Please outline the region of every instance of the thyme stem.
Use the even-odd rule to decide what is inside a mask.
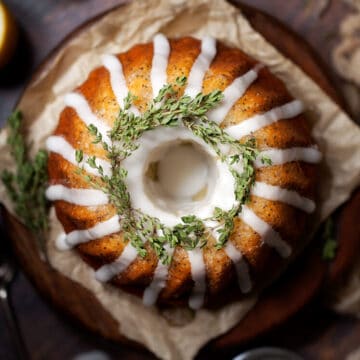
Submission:
[[[119,113],[109,134],[111,141],[111,146],[102,140],[102,136],[94,125],[87,127],[94,139],[93,143],[102,145],[112,163],[112,176],[105,175],[101,166],[97,164],[95,156],[88,158],[87,163],[99,173],[100,177],[86,175],[85,170],[80,170],[93,187],[103,190],[109,197],[110,201],[115,207],[120,217],[125,239],[131,242],[141,256],[146,256],[146,250],[144,244],[146,240],[164,264],[169,263],[171,259],[165,248],[166,243],[171,247],[180,246],[186,249],[192,249],[205,246],[211,233],[204,224],[204,220],[214,220],[219,223],[211,230],[216,230],[219,235],[216,247],[221,249],[227,241],[234,227],[234,217],[241,212],[242,205],[248,201],[251,188],[255,180],[254,162],[259,154],[254,137],[249,139],[243,144],[230,136],[214,122],[209,121],[206,114],[211,109],[218,105],[223,98],[223,94],[218,89],[207,94],[199,93],[194,99],[186,95],[180,96],[174,85],[166,85],[160,91],[157,97],[150,103],[148,108],[143,114],[136,116],[129,111],[134,98],[130,93],[124,100],[124,108],[120,109]],[[131,200],[126,185],[127,172],[121,165],[122,160],[131,155],[139,146],[138,140],[144,132],[149,131],[159,126],[174,127],[182,125],[188,128],[194,135],[202,139],[211,146],[222,161],[227,163],[228,167],[235,179],[235,195],[237,202],[228,212],[217,207],[211,219],[200,219],[191,214],[181,218],[182,222],[171,228],[164,226],[160,220],[131,207]],[[227,156],[221,152],[222,145],[227,145],[231,151],[231,155]],[[181,88],[185,83],[187,78],[179,78],[176,85]],[[78,149],[77,154],[78,163],[83,157],[82,151]],[[240,173],[236,168],[236,163],[241,163],[243,169]],[[268,158],[262,161],[269,162]]]
[[[46,235],[49,227],[48,220],[48,203],[45,196],[45,191],[48,178],[47,173],[47,164],[48,156],[46,150],[39,150],[35,156],[34,160],[29,159],[28,152],[28,148],[22,130],[22,115],[20,111],[15,111],[8,117],[8,126],[9,132],[7,142],[10,147],[11,154],[15,162],[16,169],[14,173],[6,169],[1,173],[1,179],[14,206],[14,210],[16,214],[29,229],[33,232],[36,237],[41,255],[46,258]]]

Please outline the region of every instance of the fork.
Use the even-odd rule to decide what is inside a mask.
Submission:
[[[0,227],[1,231],[0,250],[0,305],[5,316],[13,345],[16,356],[17,354],[17,359],[22,360],[30,359],[29,358],[18,324],[13,307],[12,307],[9,296],[9,288],[16,274],[16,266],[12,258],[7,245],[8,240],[5,233],[2,219],[0,213]]]

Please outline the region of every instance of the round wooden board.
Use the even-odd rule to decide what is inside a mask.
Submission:
[[[207,347],[205,353],[220,351],[247,341],[283,322],[296,312],[309,301],[320,287],[327,275],[330,279],[337,279],[351,263],[356,252],[354,250],[360,236],[360,227],[355,216],[360,212],[360,192],[358,191],[351,201],[344,209],[341,216],[339,237],[340,245],[340,250],[336,260],[333,264],[330,272],[327,272],[327,264],[321,260],[320,251],[320,242],[313,244],[304,254],[278,282],[262,295],[261,299],[252,311],[233,329],[210,343]],[[142,347],[119,333],[117,323],[89,291],[60,274],[41,261],[36,250],[35,241],[29,232],[13,217],[6,213],[5,217],[14,249],[22,267],[34,285],[57,309],[75,319],[88,329],[98,333],[107,338],[136,346]],[[241,5],[242,10],[255,29],[261,33],[277,48],[296,63],[310,76],[340,105],[344,107],[344,101],[332,84],[323,66],[308,45],[300,38],[273,18],[255,9]],[[64,40],[53,52],[33,76],[31,82],[36,81],[44,68],[50,66],[53,59],[59,49],[67,46],[68,41],[99,19],[102,15],[83,25]],[[346,230],[341,231],[341,224],[346,224]]]

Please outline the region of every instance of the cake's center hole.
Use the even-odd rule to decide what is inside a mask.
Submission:
[[[210,192],[215,180],[216,170],[214,159],[206,152],[202,148],[199,144],[192,142],[183,142],[177,141],[155,150],[153,154],[150,154],[147,169],[145,175],[145,187],[151,198],[163,208],[176,212],[188,211],[197,203],[204,201]]]

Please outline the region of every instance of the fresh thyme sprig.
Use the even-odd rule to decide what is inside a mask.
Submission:
[[[220,248],[224,246],[234,227],[234,217],[240,213],[242,205],[248,201],[251,188],[255,180],[254,162],[259,154],[254,138],[248,139],[245,143],[241,143],[227,134],[215,122],[209,121],[206,114],[222,100],[223,94],[218,90],[205,94],[199,93],[194,99],[186,95],[180,96],[174,85],[165,85],[143,114],[137,116],[129,111],[135,98],[130,93],[124,100],[124,108],[120,110],[112,129],[108,134],[111,144],[104,140],[102,135],[93,124],[88,127],[89,132],[94,138],[93,143],[102,145],[112,165],[112,176],[106,175],[94,156],[87,158],[88,165],[97,170],[99,177],[87,175],[83,168],[79,170],[89,183],[107,194],[111,203],[115,206],[120,219],[125,239],[131,242],[141,256],[146,256],[145,241],[151,246],[163,263],[169,263],[171,259],[165,247],[166,243],[173,248],[179,245],[188,250],[206,245],[208,238],[211,234],[204,224],[204,220],[212,220],[217,222],[216,230],[219,234],[216,247]],[[226,162],[235,179],[235,195],[237,202],[228,212],[217,207],[212,217],[208,219],[200,219],[193,215],[184,216],[181,223],[172,228],[164,226],[159,220],[131,207],[130,195],[126,186],[126,180],[127,172],[121,165],[122,160],[131,155],[139,146],[138,140],[144,132],[152,130],[159,126],[174,127],[181,125],[185,126],[196,136],[202,139],[211,146],[222,161]],[[182,87],[186,82],[186,77],[176,79],[176,87]],[[79,149],[76,153],[76,160],[80,163],[83,159],[83,152]],[[227,156],[221,151],[224,145],[229,148],[231,155]],[[236,169],[239,162],[242,167],[242,172]],[[269,163],[269,159],[264,158],[262,161]]]
[[[336,239],[335,228],[333,220],[331,216],[324,222],[322,229],[322,236],[324,240],[324,245],[322,251],[322,257],[324,260],[331,261],[335,259],[338,247],[338,243]]]
[[[164,86],[150,104],[149,107],[143,114],[136,116],[129,110],[135,97],[130,94],[124,99],[124,108],[120,110],[110,133],[110,139],[118,145],[110,149],[106,143],[102,142],[105,150],[109,151],[109,155],[110,159],[122,160],[131,154],[139,146],[137,141],[145,131],[149,131],[160,126],[172,127],[179,126],[181,121],[195,121],[195,119],[206,119],[206,113],[215,106],[222,100],[223,96],[221,92],[217,90],[205,95],[200,93],[194,99],[185,94],[179,98],[174,86],[170,84]],[[94,143],[102,141],[102,137],[92,125],[90,130],[96,138]],[[183,86],[187,80],[184,76],[176,80],[177,86]]]
[[[9,132],[7,142],[10,147],[11,154],[15,162],[16,168],[15,172],[11,172],[5,169],[0,176],[14,205],[14,209],[16,214],[23,222],[36,236],[42,255],[46,255],[45,243],[46,233],[48,229],[48,203],[45,196],[45,192],[47,181],[47,152],[44,150],[39,150],[35,156],[34,160],[30,160],[28,154],[28,148],[23,135],[22,126],[22,115],[20,111],[15,111],[8,117],[8,128]]]

